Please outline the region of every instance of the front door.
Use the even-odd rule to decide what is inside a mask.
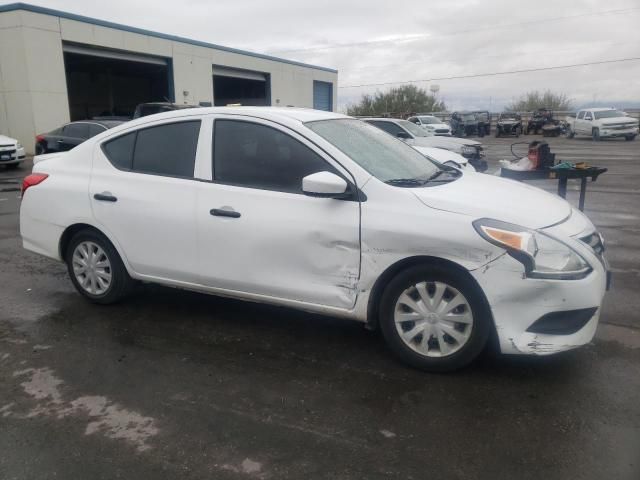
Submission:
[[[360,201],[310,197],[302,193],[302,177],[321,171],[331,171],[350,181],[350,175],[303,137],[279,125],[256,119],[235,119],[219,117],[214,121],[212,166],[213,182],[199,184],[197,207],[199,266],[202,279],[206,286],[341,308],[351,308],[355,303],[360,266]]]

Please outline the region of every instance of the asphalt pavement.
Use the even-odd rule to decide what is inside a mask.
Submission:
[[[378,334],[348,321],[155,286],[145,286],[126,303],[108,307],[89,304],[73,291],[64,266],[21,249],[18,226],[18,183],[29,169],[0,171],[0,479],[364,479],[640,479],[640,301],[640,142],[548,139],[559,160],[584,161],[610,169],[588,188],[586,211],[605,236],[614,277],[613,289],[607,295],[597,336],[590,346],[553,357],[508,357],[488,351],[472,366],[455,374],[435,375],[412,370],[395,361]],[[484,137],[492,172],[501,158],[510,158],[509,145],[516,140]],[[569,200],[577,204],[577,186],[570,183]],[[553,191],[552,181],[535,183]]]

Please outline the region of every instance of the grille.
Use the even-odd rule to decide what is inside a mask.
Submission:
[[[439,134],[447,133],[450,131],[447,129],[437,129],[436,128],[435,133],[441,133]]]

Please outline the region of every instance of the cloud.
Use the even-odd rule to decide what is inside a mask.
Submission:
[[[640,56],[640,6],[635,0],[615,0],[605,3],[593,0],[575,0],[568,2],[545,0],[525,4],[508,0],[398,0],[392,3],[382,0],[303,2],[288,0],[261,1],[257,0],[186,0],[178,4],[141,0],[134,2],[121,0],[99,3],[74,0],[50,0],[45,6],[163,32],[259,52],[281,52],[278,56],[339,69],[339,86],[436,78],[561,65]],[[547,88],[565,93],[579,103],[599,100],[640,101],[640,61],[624,63],[509,75],[438,81],[441,96],[454,108],[501,108],[511,99],[528,90]],[[390,87],[340,88],[338,98],[340,107],[357,100],[361,94],[389,88]],[[339,48],[315,49],[315,47],[350,44]],[[617,13],[591,15],[593,12],[625,10]],[[417,84],[428,88],[430,81]]]

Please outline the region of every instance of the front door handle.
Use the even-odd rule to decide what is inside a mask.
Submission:
[[[116,202],[118,198],[114,196],[107,192],[103,192],[105,193],[98,193],[94,194],[94,199],[101,201],[112,202]]]
[[[234,218],[238,218],[241,216],[240,212],[224,208],[225,209],[211,209],[209,213],[213,216],[221,216]]]

